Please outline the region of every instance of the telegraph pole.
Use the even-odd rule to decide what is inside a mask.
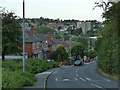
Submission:
[[[25,72],[25,1],[23,0],[23,72]]]

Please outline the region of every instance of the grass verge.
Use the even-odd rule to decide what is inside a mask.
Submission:
[[[114,79],[120,81],[120,76],[115,74],[110,74],[106,73],[100,69],[97,69],[98,72],[106,76]]]
[[[36,80],[35,74],[48,70],[48,69],[58,67],[58,64],[56,62],[50,61],[49,62],[45,60],[41,60],[37,58],[33,59],[27,59],[26,62],[26,71],[27,72],[23,73],[23,63],[22,59],[6,60],[2,62],[2,88],[20,88],[24,86],[29,86],[33,85]]]

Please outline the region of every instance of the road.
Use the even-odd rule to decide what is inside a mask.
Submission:
[[[82,66],[64,66],[60,68],[57,68],[55,72],[48,78],[47,83],[47,88],[75,88],[73,89],[78,88],[95,88],[95,90],[98,88],[99,89],[108,90],[106,89],[110,90],[108,89],[112,90],[110,89],[114,90],[118,90],[118,81],[115,80],[107,77],[103,75],[98,72],[97,73],[97,68],[95,60],[94,62],[87,63]]]

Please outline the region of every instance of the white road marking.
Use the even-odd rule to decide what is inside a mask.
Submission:
[[[56,70],[53,74],[57,73],[57,72]]]
[[[90,81],[92,79],[89,78],[85,78]]]
[[[76,71],[76,73],[77,73],[80,68],[79,67]]]
[[[99,88],[103,88],[95,84],[91,84],[91,85]]]
[[[77,78],[74,79],[77,80]]]
[[[106,81],[110,82],[110,80],[106,79]]]
[[[63,81],[70,81],[70,79],[63,79]]]
[[[58,81],[57,77],[56,80],[57,81]]]
[[[76,76],[79,76],[77,73]]]
[[[85,80],[84,79],[80,77],[80,79],[83,81],[87,81]]]

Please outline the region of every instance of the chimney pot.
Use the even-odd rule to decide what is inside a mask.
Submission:
[[[34,34],[34,26],[31,26],[30,32],[32,33],[30,34]]]
[[[61,37],[61,41],[64,42],[64,37]]]
[[[54,38],[52,38],[52,34],[51,32],[49,38],[52,39]]]
[[[76,40],[75,39],[74,44],[76,44]]]

